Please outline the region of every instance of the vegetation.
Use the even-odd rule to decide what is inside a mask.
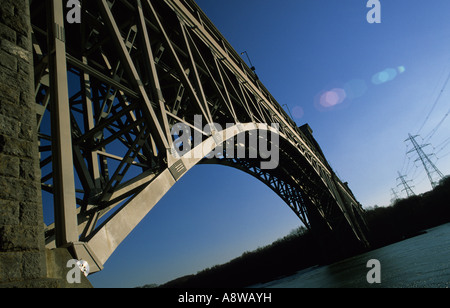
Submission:
[[[245,252],[239,257],[225,264],[206,269],[194,275],[182,277],[161,286],[162,287],[181,287],[200,288],[209,287],[213,288],[232,287],[245,287],[260,282],[269,281],[278,277],[295,273],[300,268],[304,268],[312,266],[317,263],[316,255],[307,251],[313,247],[312,251],[318,251],[314,238],[310,232],[303,228],[299,228],[283,238],[276,241],[272,244],[252,252]]]
[[[418,196],[413,196],[409,198],[398,200],[392,205],[388,207],[374,207],[366,211],[366,218],[370,231],[370,241],[373,248],[376,248],[390,244],[421,233],[426,229],[450,222],[450,177],[448,176],[442,180],[438,186],[433,190]]]
[[[290,275],[302,269],[316,265],[325,260],[323,247],[327,245],[323,243],[323,239],[319,240],[314,233],[303,228],[299,228],[287,236],[274,242],[270,245],[251,252],[246,252],[241,256],[225,264],[206,269],[196,274],[178,278],[159,287],[169,288],[175,287],[201,288],[244,287],[273,280],[283,276]],[[388,207],[376,207],[366,210],[366,221],[370,231],[369,238],[373,249],[377,248],[420,234],[426,229],[450,222],[450,177],[446,177],[434,190],[421,195],[399,200]],[[353,254],[363,252],[360,250],[352,250]],[[348,254],[340,257],[348,257]]]

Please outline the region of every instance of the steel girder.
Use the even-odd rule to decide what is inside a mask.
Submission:
[[[195,3],[191,0],[95,0],[81,2],[82,20],[81,24],[68,24],[64,17],[66,12],[61,0],[31,1],[36,104],[44,206],[54,206],[54,223],[46,227],[46,247],[72,246],[76,255],[91,263],[91,272],[98,271],[121,242],[172,186],[191,168],[206,159],[174,156],[175,145],[171,130],[176,123],[184,123],[202,137],[201,146],[212,150],[230,137],[258,130],[272,131],[280,136],[281,165],[274,170],[268,171],[256,168],[255,159],[230,159],[226,153],[221,158],[207,161],[236,167],[260,179],[278,194],[309,228],[314,227],[309,220],[312,211],[317,211],[331,229],[343,223],[349,225],[358,239],[367,242],[358,222],[363,210],[346,185],[337,178],[311,134],[297,126]],[[217,123],[224,127],[231,122],[232,127],[211,134],[195,126],[195,115],[201,115],[206,124]],[[279,130],[272,130],[270,123],[279,123]]]

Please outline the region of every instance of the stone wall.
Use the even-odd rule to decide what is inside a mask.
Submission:
[[[3,0],[0,6],[0,283],[12,283],[23,281],[32,284],[46,276],[46,270],[39,168],[39,155],[37,145],[36,118],[34,108],[33,72],[31,46],[31,37],[28,0]]]
[[[72,257],[67,250],[62,249],[50,251],[45,249],[39,162],[34,94],[33,61],[29,5],[29,0],[2,0],[0,6],[0,287],[73,287],[68,285],[65,278],[66,269],[65,262]],[[89,283],[75,286],[90,286]]]

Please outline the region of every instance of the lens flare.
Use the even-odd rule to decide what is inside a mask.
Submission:
[[[404,67],[399,67],[398,69],[388,68],[382,71],[375,74],[372,78],[372,83],[376,85],[379,85],[393,80],[397,77],[398,73],[402,73],[406,70],[405,69]]]
[[[399,66],[397,69],[398,73],[401,74],[405,72],[406,70],[407,69],[403,66]]]
[[[297,106],[292,109],[292,115],[294,118],[299,119],[303,117],[304,115],[304,111],[302,107],[298,106]]]
[[[321,105],[326,108],[332,107],[342,103],[345,99],[347,95],[346,94],[345,90],[341,88],[334,88],[334,89],[324,92],[320,97],[320,105]]]
[[[368,88],[367,84],[364,80],[360,79],[353,79],[348,82],[344,85],[344,89],[348,99],[352,100],[361,97],[367,92]]]
[[[332,107],[335,107],[342,104],[339,108],[344,107],[350,102],[365,95],[369,89],[370,82],[367,82],[362,79],[352,79],[344,84],[340,83],[334,83],[334,85],[329,85],[327,89],[320,92],[314,98],[314,107],[321,112],[336,109]],[[375,85],[379,85],[387,83],[395,79],[406,71],[405,66],[398,66],[395,68],[387,68],[373,75],[371,81]],[[330,91],[329,88],[333,88]]]

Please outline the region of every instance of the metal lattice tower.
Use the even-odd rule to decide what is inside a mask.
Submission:
[[[407,152],[408,154],[412,152],[416,152],[418,156],[416,162],[420,160],[426,172],[430,182],[433,189],[439,184],[439,182],[444,176],[440,170],[436,167],[434,163],[430,160],[429,155],[425,154],[424,150],[422,149],[430,144],[419,145],[416,139],[419,135],[413,136],[409,133],[409,138],[405,141],[410,141],[415,148]]]
[[[403,185],[404,189],[403,187],[402,191],[405,191],[408,197],[415,196],[415,194],[412,189],[411,186],[407,183],[410,182],[405,179],[406,177],[405,175],[401,175],[400,171],[399,173],[398,171],[399,178],[398,176],[397,180],[400,179],[401,181],[401,183],[397,186]]]
[[[393,203],[400,199],[400,198],[397,192],[393,187],[391,190],[391,203]]]

